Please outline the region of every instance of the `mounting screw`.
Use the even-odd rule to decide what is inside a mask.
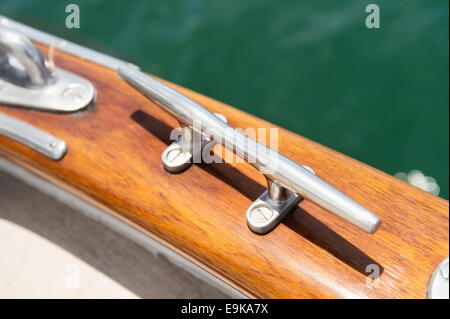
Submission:
[[[72,83],[66,87],[62,92],[61,94],[62,102],[70,103],[71,104],[75,103],[79,103],[85,99],[87,94],[88,94],[88,91],[86,87],[77,83]]]
[[[175,142],[173,143],[162,153],[161,158],[164,167],[168,172],[173,173],[179,173],[183,171],[188,168],[191,164],[191,159],[192,155],[188,152],[183,152],[182,146]]]
[[[254,223],[261,224],[266,222],[271,219],[273,215],[273,211],[271,208],[264,205],[259,205],[252,207],[251,212],[250,210],[249,216],[252,222]]]
[[[55,148],[57,145],[57,141],[53,138],[52,138],[49,143],[49,147],[51,148]]]

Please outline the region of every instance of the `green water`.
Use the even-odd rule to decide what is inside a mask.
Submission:
[[[142,69],[225,102],[277,124],[391,174],[417,169],[436,179],[441,188],[440,196],[449,199],[449,41],[449,0],[369,1],[274,1],[256,0],[227,1],[195,0],[157,1],[49,1],[1,0],[0,12],[17,20],[139,64]],[[78,3],[81,11],[81,29],[65,29],[65,6],[70,3]],[[365,28],[365,7],[370,3],[379,4],[381,12],[381,29]]]

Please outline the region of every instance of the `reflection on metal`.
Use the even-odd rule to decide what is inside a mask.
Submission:
[[[433,274],[430,281],[428,288],[428,299],[449,299],[449,258],[447,257],[437,268]]]
[[[95,90],[92,84],[88,81],[76,75],[58,68],[49,69],[41,53],[28,38],[23,35],[4,26],[0,25],[0,103],[8,105],[16,105],[28,108],[32,108],[49,111],[64,112],[70,112],[77,111],[86,107],[92,102],[95,96]]]
[[[187,126],[192,126],[196,132],[210,138],[249,162],[263,173],[268,180],[275,182],[279,185],[279,192],[285,194],[284,188],[304,198],[312,201],[369,233],[375,232],[381,221],[377,216],[300,165],[279,153],[233,129],[202,106],[151,77],[133,68],[122,66],[118,70],[119,76],[147,97],[152,100],[183,124]],[[198,127],[193,123],[198,122]]]
[[[49,83],[51,75],[45,64],[45,60],[39,50],[33,45],[31,41],[21,34],[0,26],[0,48],[1,76],[18,85],[27,86],[42,87]],[[24,70],[19,67],[22,65]]]
[[[201,141],[201,146],[197,148],[192,146],[192,139],[195,133],[191,127],[183,126],[180,137],[163,151],[161,157],[164,168],[171,173],[179,173],[185,170],[193,163],[193,159],[199,158],[200,154],[196,154],[193,152],[210,152],[216,144],[216,142],[207,137],[198,136],[198,140]],[[226,123],[227,123],[227,119],[223,114],[215,113],[216,116]]]
[[[54,160],[59,160],[64,156],[67,151],[67,147],[65,142],[31,125],[0,113],[0,135],[5,136],[21,143]]]
[[[8,18],[0,15],[0,25],[6,26],[11,29],[18,31],[33,40],[49,46],[64,52],[66,52],[85,60],[98,64],[111,69],[116,70],[121,65],[126,65],[138,68],[132,64],[96,51],[70,42],[55,36],[20,23]]]

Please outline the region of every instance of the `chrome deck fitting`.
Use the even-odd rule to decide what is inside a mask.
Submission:
[[[440,263],[434,272],[430,280],[428,288],[427,295],[428,299],[449,299],[449,257],[448,257]]]
[[[64,141],[48,133],[24,122],[3,114],[0,114],[0,136],[4,136],[21,143],[49,158],[56,161],[62,159],[67,151],[67,146]]]
[[[301,196],[284,187],[277,182],[267,178],[268,189],[253,202],[246,212],[246,218],[248,227],[254,232],[262,235],[268,233],[280,223],[288,213],[294,209],[296,205],[300,203],[303,199]],[[311,173],[315,175],[315,172],[310,168],[306,166],[302,166]]]
[[[95,99],[95,90],[93,86],[89,81],[69,72],[55,67],[50,69],[38,48],[25,36],[0,24],[0,104],[21,106],[23,107],[47,111],[62,112],[72,112],[80,110],[88,106]]]
[[[161,107],[185,126],[192,127],[194,131],[215,141],[250,163],[266,176],[268,183],[268,189],[251,207],[247,214],[247,222],[251,230],[258,233],[265,233],[276,227],[281,220],[298,202],[300,197],[310,200],[363,230],[369,233],[374,233],[382,222],[376,215],[330,185],[303,166],[232,128],[215,115],[194,101],[151,77],[131,67],[119,66],[117,74],[129,84]],[[190,131],[186,130],[189,139],[193,137]],[[185,147],[191,143],[185,143],[179,147]],[[169,150],[165,156],[169,156]]]

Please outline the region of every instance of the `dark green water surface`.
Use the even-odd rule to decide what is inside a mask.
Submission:
[[[30,25],[136,63],[144,70],[215,98],[263,118],[391,174],[416,169],[435,178],[441,189],[440,196],[449,199],[449,41],[449,0],[369,1],[273,1],[259,0],[223,1],[213,0],[135,1],[52,1],[0,0],[0,13]],[[70,3],[78,4],[81,11],[81,29],[65,29],[65,6]],[[365,7],[370,3],[379,4],[381,12],[381,29],[365,28]]]

